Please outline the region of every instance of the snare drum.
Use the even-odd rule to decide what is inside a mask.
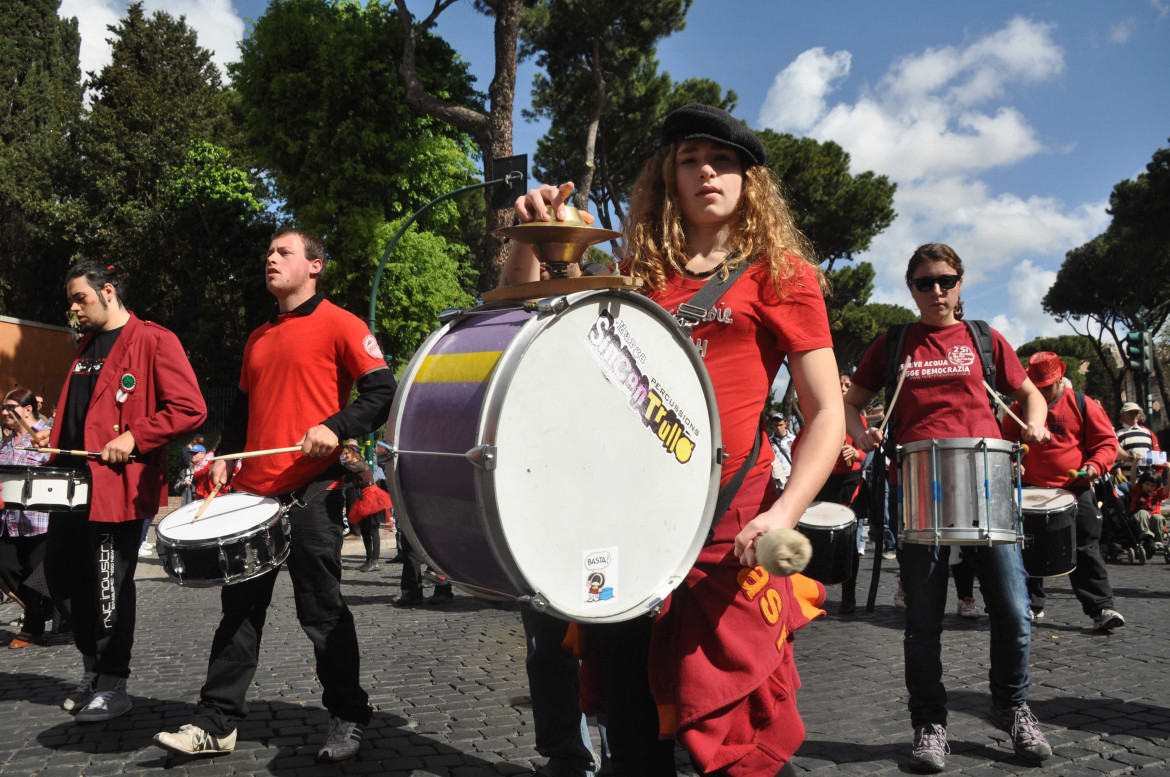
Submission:
[[[30,511],[53,512],[85,511],[89,504],[90,476],[88,470],[78,470],[47,467],[4,465],[0,467],[0,497],[7,508],[22,508]]]
[[[812,557],[802,574],[826,585],[841,584],[850,578],[856,550],[857,521],[853,512],[846,506],[830,502],[813,502],[802,516],[796,528],[808,538],[812,546]]]
[[[193,519],[205,500],[190,503],[165,516],[156,528],[157,549],[165,570],[172,580],[185,587],[207,587],[233,584],[254,578],[280,566],[289,555],[291,527],[285,507],[275,498],[237,492],[217,496],[197,522]]]
[[[1016,445],[1009,441],[987,438],[953,438],[925,440],[898,446],[896,454],[900,468],[899,499],[903,520],[902,542],[913,544],[946,545],[987,545],[1016,543],[1019,539],[1018,480],[1013,462]]]
[[[490,304],[455,315],[429,337],[406,368],[395,399],[387,435],[395,453],[388,481],[402,529],[427,562],[462,587],[483,596],[515,598],[563,618],[597,622],[626,620],[651,611],[681,582],[699,554],[710,528],[720,479],[720,430],[713,389],[700,356],[684,330],[659,306],[638,294],[592,290],[530,303]]]
[[[1022,550],[1023,564],[1030,577],[1054,577],[1068,574],[1076,568],[1076,522],[1078,507],[1076,498],[1071,492],[1057,488],[1023,488],[1023,508],[1024,545]]]

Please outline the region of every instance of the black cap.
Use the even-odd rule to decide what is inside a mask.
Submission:
[[[668,114],[662,127],[662,144],[666,145],[680,140],[698,138],[712,140],[737,149],[745,155],[745,162],[763,166],[767,160],[765,146],[753,132],[725,111],[700,103],[690,103]]]

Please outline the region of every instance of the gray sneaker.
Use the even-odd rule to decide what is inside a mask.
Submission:
[[[341,761],[353,757],[359,750],[364,727],[357,723],[341,719],[333,716],[330,721],[330,727],[325,741],[317,756],[318,761]]]
[[[1125,621],[1122,615],[1116,611],[1111,609],[1105,608],[1100,611],[1094,619],[1094,630],[1103,632],[1115,628],[1125,626]]]
[[[1010,733],[1015,753],[1024,760],[1034,764],[1038,764],[1049,758],[1053,752],[1039,728],[1037,720],[1026,703],[1013,708],[999,709],[992,705],[989,716],[992,722],[1000,728]]]
[[[88,703],[94,694],[94,687],[97,677],[96,672],[85,672],[80,680],[62,703],[62,709],[68,712],[77,712]]]
[[[237,733],[235,729],[224,737],[216,737],[200,727],[193,724],[185,724],[176,732],[158,732],[153,739],[154,743],[163,748],[180,754],[194,756],[223,754],[232,752],[237,740]]]
[[[132,702],[125,689],[126,679],[118,677],[115,681],[113,689],[95,691],[91,699],[76,713],[75,720],[82,723],[97,722],[104,722],[118,717],[129,711],[133,706]]]
[[[911,757],[911,765],[921,771],[931,773],[942,772],[945,768],[945,757],[950,751],[947,743],[945,727],[937,724],[929,724],[915,728],[914,741]]]

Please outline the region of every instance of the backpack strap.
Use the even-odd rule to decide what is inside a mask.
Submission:
[[[717,272],[688,300],[678,305],[674,317],[683,328],[689,331],[695,326],[704,321],[706,315],[716,303],[744,273],[751,266],[751,262],[744,262],[735,269],[728,272],[727,277],[723,279],[721,271]],[[734,252],[729,258],[734,258]]]
[[[886,338],[886,365],[884,377],[885,400],[887,407],[887,412],[890,412],[889,404],[895,393],[898,380],[898,369],[902,362],[902,355],[905,345],[909,324],[894,324],[887,329]],[[887,438],[892,438],[895,421],[892,416],[887,424]]]
[[[966,326],[971,338],[974,343],[981,362],[983,377],[988,386],[995,387],[996,370],[990,326],[984,320],[963,320]],[[989,395],[989,402],[994,415],[997,408],[995,399]]]

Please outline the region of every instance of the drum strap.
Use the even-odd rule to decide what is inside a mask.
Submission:
[[[766,429],[766,419],[767,411],[765,407],[765,411],[761,414],[752,450],[731,480],[719,490],[711,528],[709,531],[705,545],[710,545],[714,540],[715,528],[722,515],[726,512],[741,486],[747,474],[754,466],[758,460],[760,449],[760,441]]]
[[[749,267],[752,263],[746,262],[728,273],[726,278],[722,278],[723,272],[717,272],[687,301],[678,305],[675,314],[675,318],[682,327],[689,331],[695,326],[702,322],[707,314],[717,302]],[[734,258],[734,252],[728,259]]]

